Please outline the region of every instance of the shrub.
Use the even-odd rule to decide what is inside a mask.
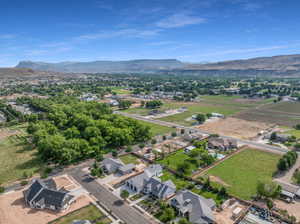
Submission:
[[[19,185],[24,186],[28,184],[28,181],[24,180],[19,183],[21,184]]]
[[[130,146],[128,146],[125,151],[126,152],[131,152],[132,151],[132,147]]]

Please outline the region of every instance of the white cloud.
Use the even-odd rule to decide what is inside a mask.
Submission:
[[[194,16],[184,13],[177,13],[179,14],[174,14],[157,22],[156,25],[157,26],[161,28],[170,28],[183,27],[189,25],[193,25],[203,23],[207,22],[206,21],[206,19],[204,18]]]
[[[74,39],[81,40],[92,40],[109,38],[122,37],[129,37],[142,38],[149,37],[157,35],[157,34],[161,31],[157,29],[151,30],[146,30],[128,29],[120,29],[122,30],[108,31],[102,31],[98,33],[82,35]]]

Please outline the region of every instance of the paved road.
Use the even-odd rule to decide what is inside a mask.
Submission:
[[[150,119],[139,115],[126,113],[118,111],[115,111],[115,113],[125,116],[144,121],[149,122],[156,124],[170,127],[181,128],[185,128],[185,129],[197,131],[203,134],[216,134],[214,133],[210,133],[206,131],[202,130],[198,128],[188,127],[181,125],[175,124],[175,123],[158,120]],[[283,154],[290,150],[270,145],[259,143],[258,143],[254,141],[245,140],[227,136],[221,136],[221,137],[229,139],[236,140],[240,144],[245,144],[251,146],[268,151],[279,154]]]
[[[111,192],[97,182],[92,178],[90,177],[79,168],[75,168],[67,173],[70,175],[78,182],[89,192],[95,197],[103,204],[115,214],[120,219],[128,224],[156,224],[156,221],[151,221],[146,218],[133,208],[129,206],[129,205],[125,203]]]

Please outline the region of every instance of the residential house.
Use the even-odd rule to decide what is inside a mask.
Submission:
[[[169,180],[164,182],[161,181],[159,177],[160,176],[162,175],[162,167],[159,165],[152,165],[145,169],[143,173],[131,178],[127,180],[125,184],[127,188],[134,192],[147,194],[155,198],[164,199],[166,199],[173,195],[174,195],[175,191],[176,191],[176,187],[173,182]]]
[[[280,181],[276,181],[281,187],[281,198],[291,202],[292,201],[297,198],[299,198],[300,200],[300,187],[296,185],[282,182]]]
[[[101,167],[105,173],[110,174],[119,172],[120,174],[125,175],[130,173],[135,169],[135,165],[133,164],[127,164],[125,165],[121,160],[117,159],[109,158],[105,158],[101,163]]]
[[[66,210],[75,199],[73,195],[69,194],[69,192],[63,189],[56,189],[56,185],[55,185],[54,181],[48,180],[48,182],[43,182],[39,180],[34,180],[34,181],[30,187],[26,190],[23,193],[26,204],[32,208],[41,209],[50,209],[56,211],[62,211]]]
[[[233,139],[224,138],[220,137],[210,137],[208,141],[208,148],[211,149],[215,149],[223,151],[226,151],[232,149],[236,149],[237,147],[237,141]]]
[[[207,199],[199,195],[187,190],[183,190],[179,192],[178,192],[175,197],[173,197],[170,201],[170,205],[175,208],[178,212],[180,216],[185,217],[193,224],[212,224],[216,223],[215,218],[213,214],[213,210],[217,207],[213,199]]]
[[[163,182],[158,177],[154,176],[155,177],[151,177],[144,187],[143,189],[143,193],[147,194],[154,198],[162,199],[166,199],[169,198],[174,195],[176,191],[176,187],[174,183],[170,180]]]
[[[184,153],[189,153],[197,147],[194,146],[189,146],[184,149]]]

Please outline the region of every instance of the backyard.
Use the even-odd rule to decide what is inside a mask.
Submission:
[[[214,167],[204,174],[206,176],[211,176],[215,177],[220,180],[220,182],[226,183],[226,187],[229,193],[242,199],[249,200],[252,196],[256,194],[256,189],[258,181],[271,181],[273,173],[276,171],[276,166],[279,159],[280,155],[270,153],[253,149],[246,149],[226,160],[218,165]]]
[[[110,224],[111,222],[112,221],[108,218],[102,213],[100,211],[96,206],[92,205],[88,205],[88,206],[82,208],[66,215],[56,220],[49,223],[50,224],[69,224],[73,222],[71,221],[78,220],[88,220],[95,224]]]
[[[119,159],[125,164],[130,164],[130,163],[134,164],[138,164],[140,163],[137,157],[134,156],[130,154],[126,154],[128,155],[120,156]]]

